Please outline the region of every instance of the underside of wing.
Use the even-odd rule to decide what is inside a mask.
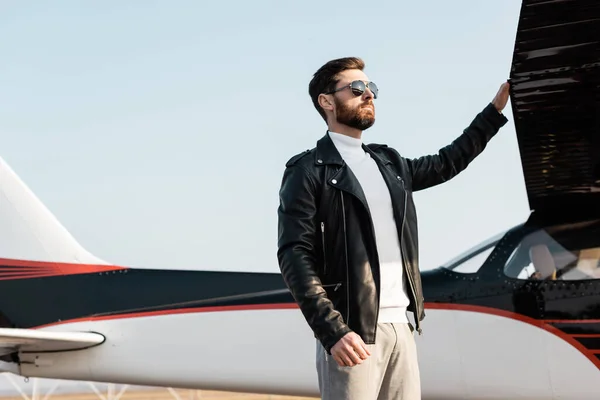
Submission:
[[[511,73],[511,100],[529,203],[532,210],[540,212],[578,208],[580,212],[600,210],[600,0],[523,0],[516,38]]]
[[[26,329],[0,328],[0,355],[9,354],[15,352],[43,352],[66,351],[85,349],[103,343],[105,339],[103,335],[91,332],[55,332]]]

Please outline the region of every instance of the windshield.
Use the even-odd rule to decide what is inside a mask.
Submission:
[[[504,271],[507,276],[512,278],[530,280],[579,280],[600,279],[600,223],[596,222],[591,223],[566,225],[537,230],[525,236],[518,244],[512,252],[505,265]]]
[[[504,236],[505,232],[502,232],[482,242],[457,256],[441,266],[441,267],[460,273],[472,273],[477,272],[479,268],[488,257],[490,255],[498,241]]]

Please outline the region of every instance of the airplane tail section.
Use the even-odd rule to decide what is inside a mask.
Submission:
[[[104,265],[109,264],[85,250],[0,156],[0,260],[20,260],[59,263],[66,263]]]

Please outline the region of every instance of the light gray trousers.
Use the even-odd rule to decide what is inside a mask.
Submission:
[[[420,375],[418,364],[416,346],[413,334],[408,324],[404,323],[380,323],[378,329],[375,344],[367,345],[371,354],[367,359],[360,364],[353,367],[340,367],[332,356],[328,354],[317,339],[317,349],[316,362],[321,400],[421,400]]]

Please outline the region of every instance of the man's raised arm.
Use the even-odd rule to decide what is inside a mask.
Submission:
[[[494,98],[474,119],[458,138],[449,145],[439,150],[438,154],[424,156],[414,159],[405,159],[412,174],[412,189],[416,191],[428,188],[450,180],[461,172],[483,151],[490,140],[508,120],[501,113],[507,103],[509,96],[509,83],[503,83]]]

